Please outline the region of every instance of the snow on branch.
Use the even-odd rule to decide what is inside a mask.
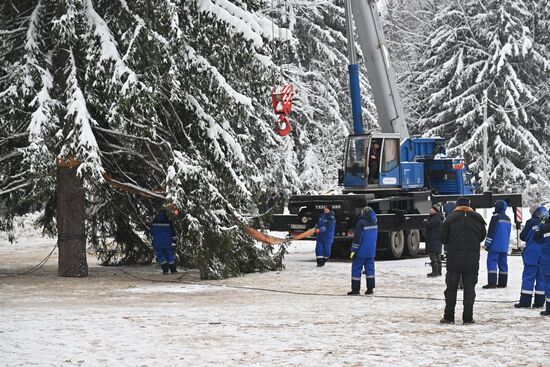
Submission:
[[[198,68],[199,70],[204,69],[208,70],[212,75],[222,89],[237,102],[248,107],[252,107],[252,99],[234,90],[232,86],[228,84],[224,76],[220,74],[218,70],[208,62],[209,61],[202,56],[197,54],[195,50],[190,46],[186,46],[187,55]]]
[[[74,117],[74,128],[67,136],[76,140],[68,147],[64,147],[59,155],[63,156],[71,153],[68,148],[72,149],[78,154],[78,158],[82,163],[78,169],[80,175],[84,171],[89,171],[96,174],[101,174],[104,172],[99,155],[100,151],[91,127],[92,125],[96,124],[95,120],[90,116],[83,93],[79,86],[77,76],[77,70],[72,49],[69,51],[70,71],[67,80],[68,87],[67,90],[68,97],[67,102],[67,111],[65,118]]]
[[[245,162],[246,160],[241,147],[229,133],[215,121],[213,117],[206,113],[194,96],[188,94],[186,98],[188,102],[195,110],[196,115],[203,121],[208,123],[208,126],[206,130],[208,136],[214,144],[217,156],[221,159],[225,159],[225,154],[218,142],[220,138],[226,145],[234,157],[241,162]]]
[[[26,42],[24,47],[27,53],[26,56],[28,64],[36,64],[36,59],[33,54],[38,51],[38,46],[36,36],[39,17],[40,12],[42,7],[41,1],[39,1],[31,14],[29,18],[29,23],[26,35]]]
[[[101,60],[114,60],[114,66],[113,79],[120,81],[122,81],[122,78],[126,73],[127,77],[122,87],[122,93],[125,93],[131,86],[137,82],[137,76],[126,64],[120,55],[115,41],[108,26],[95,10],[93,6],[92,0],[85,0],[85,12],[88,24],[94,31],[94,33],[99,39],[101,47]]]
[[[521,155],[519,151],[513,148],[509,145],[504,143],[499,135],[497,135],[494,141],[493,145],[495,154],[500,157],[501,156],[505,157],[508,156],[513,156],[518,157]]]
[[[36,110],[32,114],[30,123],[28,128],[29,134],[29,140],[31,144],[36,144],[40,145],[44,137],[46,128],[54,121],[58,119],[52,115],[53,109],[56,102],[51,97],[49,92],[53,86],[53,78],[51,74],[48,70],[41,68],[36,68],[39,70],[42,83],[42,87],[30,104],[32,106],[36,106]]]
[[[253,42],[254,46],[258,48],[264,45],[262,37],[267,38],[271,37],[274,38],[280,34],[285,34],[288,41],[292,38],[291,31],[285,28],[280,28],[271,21],[263,17],[258,16],[247,11],[241,8],[227,0],[197,0],[199,11],[206,13],[211,14],[216,18],[230,25],[237,33],[242,34],[244,38]]]

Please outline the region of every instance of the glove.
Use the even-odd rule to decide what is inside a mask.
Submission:
[[[350,255],[349,259],[350,258],[352,261],[354,259],[355,253],[356,252],[351,252]]]

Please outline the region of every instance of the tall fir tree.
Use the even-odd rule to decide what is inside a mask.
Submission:
[[[262,75],[270,75],[269,67],[264,65],[262,52],[268,48],[266,32],[267,19],[247,13],[245,1],[238,6],[226,0],[176,1],[106,1],[41,0],[3,4],[2,9],[2,50],[8,50],[1,69],[0,96],[3,106],[1,160],[3,171],[0,188],[4,228],[9,228],[13,214],[39,209],[43,211],[42,224],[53,233],[55,213],[56,161],[76,158],[87,200],[86,223],[89,240],[105,250],[112,239],[117,246],[101,254],[106,262],[150,262],[153,253],[140,234],[148,232],[149,221],[162,204],[153,190],[162,190],[183,209],[185,216],[178,224],[180,235],[177,247],[181,262],[188,266],[198,266],[203,277],[220,277],[281,267],[281,254],[273,255],[268,248],[259,247],[241,231],[242,214],[251,210],[255,181],[244,179],[263,170],[271,162],[258,158],[269,143],[271,126],[261,118],[268,108],[256,109],[253,100],[267,94],[269,83]]]
[[[163,202],[162,195],[179,204],[185,216],[178,223],[179,239],[176,247],[181,265],[198,266],[204,279],[281,268],[283,251],[275,254],[244,236],[240,226],[259,210],[253,204],[262,191],[278,189],[288,194],[326,189],[334,184],[350,119],[343,0],[296,4],[286,1],[283,7],[272,9],[270,2],[255,0],[141,0],[130,2],[123,0],[11,0],[0,4],[0,44],[5,52],[0,62],[0,229],[9,230],[15,215],[37,210],[43,212],[39,222],[47,233],[56,235],[55,221],[59,216],[56,200],[58,162],[75,162],[86,201],[85,221],[88,240],[99,248],[100,258],[106,263],[150,263],[154,254],[147,240],[150,221]],[[284,80],[297,86],[293,134],[283,139],[273,132],[274,118],[269,99],[271,87]],[[375,111],[369,96],[365,73],[362,78],[366,125],[374,126]]]

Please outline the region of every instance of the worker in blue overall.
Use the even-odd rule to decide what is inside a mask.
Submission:
[[[527,222],[520,234],[520,239],[526,243],[522,253],[524,268],[522,276],[522,282],[520,299],[519,303],[513,305],[517,308],[529,308],[531,305],[535,308],[543,307],[545,299],[544,294],[544,278],[541,270],[540,263],[542,255],[542,244],[535,241],[534,236],[535,231],[540,231],[541,223],[546,221],[549,215],[548,210],[542,206],[536,205],[531,212],[532,217]],[[535,294],[534,303],[532,304],[533,290]]]
[[[512,226],[510,218],[505,213],[508,204],[502,200],[497,200],[495,204],[495,209],[489,225],[488,232],[484,247],[488,252],[487,258],[488,280],[488,284],[482,287],[483,289],[500,288],[504,288],[507,286],[508,274],[508,266],[507,261],[510,235]]]
[[[541,222],[540,230],[536,229],[534,235],[534,240],[542,244],[542,254],[540,264],[542,273],[544,277],[545,290],[546,304],[546,309],[539,313],[543,316],[550,316],[550,224],[544,217]]]
[[[160,263],[163,275],[167,275],[169,271],[173,274],[177,272],[172,244],[176,242],[176,235],[172,221],[172,217],[176,217],[180,214],[175,204],[169,204],[160,210],[154,219],[151,228],[152,243],[155,250],[158,261]]]
[[[351,295],[359,295],[361,284],[361,274],[363,270],[366,276],[367,289],[365,294],[372,294],[375,287],[375,273],[374,260],[376,253],[376,247],[378,230],[376,214],[371,207],[367,206],[363,208],[355,226],[354,237],[351,249],[350,259],[352,259],[351,284],[352,290],[346,294]]]
[[[315,233],[317,234],[316,243],[316,253],[317,267],[323,267],[330,256],[332,244],[333,244],[335,228],[335,219],[333,210],[331,205],[326,205],[323,210],[323,213],[320,215],[318,223],[315,227]]]

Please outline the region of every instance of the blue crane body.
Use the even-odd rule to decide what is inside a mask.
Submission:
[[[303,232],[313,226],[324,206],[328,204],[332,205],[336,218],[336,234],[333,254],[343,256],[348,252],[356,218],[365,205],[371,206],[378,215],[380,232],[377,249],[397,259],[404,254],[413,255],[418,253],[422,230],[432,204],[454,200],[460,196],[469,196],[474,208],[490,208],[499,199],[505,200],[514,208],[522,206],[521,194],[493,194],[489,192],[474,194],[468,166],[462,157],[447,157],[444,137],[410,137],[389,56],[375,0],[346,0],[345,5],[349,56],[350,64],[348,69],[354,133],[347,138],[343,166],[338,173],[339,185],[343,186],[342,195],[301,195],[290,197],[288,205],[289,214],[275,216],[271,226],[271,230],[288,231],[292,234]],[[356,61],[353,20],[366,65],[374,101],[377,108],[380,131],[365,131],[362,118],[359,66]],[[516,228],[522,224],[516,219]]]

